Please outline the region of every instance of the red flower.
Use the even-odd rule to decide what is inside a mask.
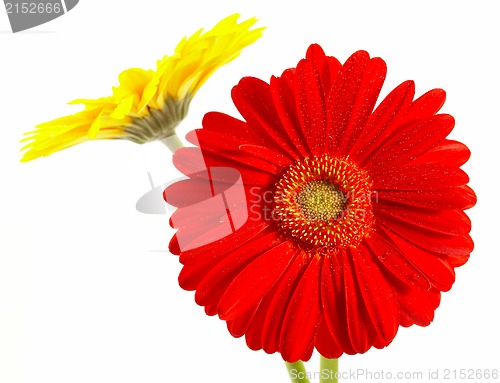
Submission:
[[[179,149],[174,156],[175,165],[190,178],[170,187],[165,193],[166,200],[179,208],[170,221],[178,230],[169,247],[184,266],[179,278],[182,289],[196,290],[195,301],[210,315],[218,314],[234,337],[245,336],[250,349],[262,349],[268,353],[280,352],[286,361],[308,360],[315,348],[326,358],[365,352],[373,346],[380,348],[387,346],[395,336],[399,326],[429,325],[440,302],[440,292],[450,290],[455,278],[454,268],[465,264],[474,246],[469,234],[471,223],[463,211],[476,203],[475,193],[467,185],[469,178],[459,167],[468,160],[470,153],[465,145],[446,138],[454,126],[453,116],[437,113],[445,101],[445,91],[435,88],[414,101],[414,82],[407,81],[398,86],[373,110],[386,75],[386,65],[381,58],[372,58],[364,51],[355,52],[342,66],[335,57],[327,57],[318,45],[312,45],[295,69],[288,69],[279,77],[272,77],[269,84],[255,78],[243,78],[232,92],[233,100],[245,122],[214,111],[205,116],[202,129],[190,133],[187,138],[199,147]]]

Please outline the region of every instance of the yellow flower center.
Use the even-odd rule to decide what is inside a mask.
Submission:
[[[348,159],[323,155],[298,161],[287,169],[277,182],[274,193],[274,216],[282,230],[289,235],[315,247],[355,247],[373,231],[374,221],[372,202],[371,182],[366,172],[361,169],[354,163]]]
[[[296,195],[295,200],[305,217],[309,220],[320,220],[327,221],[331,219],[337,219],[345,208],[344,195],[331,181],[325,180],[320,181],[312,181],[306,184]]]

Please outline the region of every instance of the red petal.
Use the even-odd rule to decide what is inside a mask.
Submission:
[[[412,100],[414,95],[415,86],[413,81],[406,81],[401,84],[392,91],[381,103],[370,116],[359,138],[349,152],[349,153],[361,166],[378,148],[398,127],[398,118],[404,115]]]
[[[445,139],[452,130],[454,125],[454,120],[452,116],[448,115],[438,115],[410,126],[382,145],[372,158],[367,161],[366,170],[373,175],[384,172],[387,167],[402,166],[415,159],[431,149]]]
[[[436,255],[423,250],[416,247],[400,237],[393,234],[387,231],[387,234],[405,257],[429,279],[434,287],[442,291],[448,291],[452,286],[455,280],[455,273],[453,268],[449,266],[446,262]]]
[[[331,87],[335,82],[338,74],[342,66],[336,58],[332,57],[327,57],[324,52],[320,46],[316,44],[312,44],[308,49],[306,55],[306,59],[312,63],[316,69],[321,79],[321,83],[322,87],[325,97],[330,93]]]
[[[290,263],[297,253],[297,249],[293,241],[286,241],[270,249],[266,252],[262,254],[246,267],[238,274],[227,288],[219,303],[218,311],[221,319],[226,320],[230,320],[244,314],[252,309],[252,307],[257,306],[267,292],[278,282]],[[223,269],[227,269],[227,267],[218,267],[219,270]]]
[[[300,360],[308,361],[311,357],[314,351],[314,340],[310,345],[308,350],[304,353],[304,357]]]
[[[405,327],[409,327],[415,324],[413,319],[407,315],[404,311],[400,311],[400,322],[401,326]]]
[[[358,74],[361,81],[357,93],[352,110],[348,118],[347,124],[343,131],[338,131],[339,136],[334,147],[337,152],[343,154],[348,153],[360,136],[372,112],[376,102],[385,79],[387,67],[384,61],[379,58],[372,58],[367,64],[363,72]]]
[[[200,305],[204,306],[209,304],[214,305],[218,305],[221,298],[228,288],[228,287],[238,274],[242,271],[255,259],[257,259],[268,251],[279,246],[284,243],[279,233],[273,231],[271,233],[253,240],[233,251],[222,259],[219,263],[213,265],[209,270],[205,269],[205,275],[198,285],[194,300]],[[234,317],[227,319],[234,319]]]
[[[244,145],[240,145],[240,149],[245,153],[247,153],[257,158],[263,159],[271,164],[276,166],[283,167],[290,165],[291,162],[289,157],[285,156],[280,152],[275,151],[266,147],[246,144],[242,144]]]
[[[451,140],[445,140],[437,146],[431,149],[430,151],[416,159],[412,164],[421,163],[442,163],[458,167],[466,163],[469,159],[471,154],[469,149],[463,144],[459,142]]]
[[[394,222],[383,217],[378,217],[378,223],[390,229],[402,237],[407,239],[419,247],[437,253],[452,256],[467,256],[473,251],[473,243],[469,235],[457,236],[445,235],[423,229],[416,229],[408,225]]]
[[[290,89],[295,89],[295,83],[296,79],[295,72],[295,68],[289,68],[284,71],[280,77],[282,79],[283,79]]]
[[[260,306],[254,306],[253,310],[233,320],[227,321],[227,327],[232,336],[238,338],[242,336],[246,333],[254,318],[256,313]]]
[[[200,248],[183,251],[179,259],[182,264],[187,265],[198,264],[202,261],[222,255],[227,254],[250,241],[263,233],[264,230],[269,227],[269,222],[262,222],[250,221],[230,236],[221,239],[213,243],[204,246]]]
[[[441,256],[447,261],[450,266],[455,268],[463,265],[469,260],[470,256],[470,254],[448,254],[444,255],[442,254],[438,254]]]
[[[179,229],[176,236],[182,250],[202,246],[227,236],[244,225],[248,218],[247,194],[241,182],[241,177],[235,169],[229,168],[211,168],[210,171],[201,172],[203,176],[178,182],[169,186],[164,193],[165,199],[168,203],[181,207],[171,216],[171,226]]]
[[[458,235],[468,234],[471,229],[471,223],[467,215],[460,210],[439,210],[417,209],[410,207],[400,207],[394,204],[380,203],[375,205],[375,214],[377,217],[381,215],[397,224],[399,222],[405,222],[415,226],[416,231],[419,227],[445,234]]]
[[[297,111],[297,107],[294,93],[285,79],[281,78],[272,77],[270,84],[272,98],[277,112],[285,130],[294,146],[302,157],[309,157],[310,151],[308,147],[301,128]]]
[[[465,185],[469,182],[469,178],[465,172],[458,168],[443,164],[422,164],[407,166],[400,168],[390,168],[374,176],[374,190],[386,190],[390,189],[395,190],[427,190],[431,189],[452,187]]]
[[[338,343],[332,336],[325,321],[323,320],[320,325],[316,338],[315,343],[316,348],[321,355],[325,358],[331,359],[338,358],[344,353],[341,347]]]
[[[280,346],[280,338],[283,322],[288,305],[297,286],[309,264],[311,260],[306,260],[307,255],[303,253],[297,256],[292,264],[285,273],[276,287],[273,296],[264,325],[263,332],[263,348],[268,353],[273,353],[278,351]]]
[[[248,123],[219,112],[207,112],[203,118],[203,128],[214,133],[218,133],[235,137],[245,138],[245,143],[260,145],[266,145],[266,137],[261,134],[257,131]],[[198,146],[198,143],[190,141],[194,144]],[[241,142],[237,143],[241,145]]]
[[[307,60],[301,60],[298,65],[296,70],[297,82],[297,101],[299,113],[299,118],[303,133],[307,141],[309,147],[314,155],[324,154],[326,133],[326,109],[323,90],[319,75],[312,63]]]
[[[223,185],[214,182],[213,184],[215,192],[213,197],[205,199],[199,202],[182,206],[173,213],[170,220],[170,225],[174,228],[179,229],[176,235],[182,251],[190,250],[196,247],[204,246],[219,240],[231,234],[245,225],[250,220],[255,224],[266,220],[263,214],[253,211],[250,217],[247,204],[249,202],[260,208],[261,205],[257,199],[251,201],[247,192],[243,189],[241,184],[233,185],[225,190],[215,189]],[[183,202],[180,196],[176,197],[178,202],[186,203],[191,201],[191,198],[197,194],[190,196],[186,192],[187,200]],[[183,188],[174,188],[181,192]],[[219,232],[224,235],[218,235]]]
[[[186,175],[194,174],[206,169],[207,168],[201,149],[192,147],[184,147],[175,151],[172,158],[173,163],[176,168],[181,172]]]
[[[208,167],[225,167],[229,166],[234,168],[240,173],[245,184],[263,185],[268,184],[270,180],[275,178],[274,173],[276,167],[268,163],[264,163],[267,172],[260,171],[258,166],[263,162],[256,163],[256,167],[248,166],[247,161],[246,154],[237,152],[228,149],[227,152],[232,152],[235,160],[229,159],[219,156],[217,152],[213,153],[209,151],[202,152],[200,148],[187,147],[176,150],[173,156],[173,162],[176,168],[184,174],[192,178],[199,178],[206,179],[206,177],[200,177],[204,174],[201,172],[207,172]],[[187,136],[198,145],[200,145],[196,131],[192,131]],[[243,159],[239,159],[240,155]]]
[[[179,241],[181,251],[186,251],[203,247],[217,241],[222,238],[230,236],[235,232],[231,226],[231,222],[226,214],[226,216],[212,217],[208,220],[204,220],[203,222],[197,221],[196,226],[191,230],[185,222],[182,226],[175,227],[178,228],[176,235]],[[204,225],[208,225],[209,229],[202,230]],[[184,221],[188,221],[186,217],[183,217]]]
[[[286,313],[281,334],[281,353],[284,360],[291,363],[300,360],[305,360],[316,335],[321,317],[319,287],[320,270],[321,264],[320,260],[316,256],[312,260],[300,281],[293,295]]]
[[[177,207],[181,207],[190,206],[199,202],[212,198],[213,196],[210,180],[198,178],[199,179],[190,179],[180,180],[168,186],[163,193],[165,201],[171,205]]]
[[[351,354],[355,354],[347,330],[346,301],[343,292],[343,271],[341,262],[343,257],[337,257],[335,253],[324,258],[323,263],[321,279],[321,296],[324,320],[331,334],[339,344],[344,352]]]
[[[366,243],[372,254],[376,256],[383,267],[393,276],[405,284],[411,287],[418,287],[422,289],[427,290],[431,288],[430,283],[424,274],[419,270],[402,255],[398,249],[383,236],[380,228],[370,237],[366,239]]]
[[[406,191],[392,190],[378,190],[375,194],[380,201],[392,201],[401,204],[430,209],[468,209],[475,205],[476,201],[476,196],[470,187],[466,186],[423,190],[410,190]]]
[[[268,224],[253,224],[242,228],[231,235],[211,244],[195,249],[182,252],[179,259],[180,262],[185,265],[181,271],[179,277],[179,283],[181,287],[186,290],[195,290],[201,281],[206,275],[220,260],[243,245],[253,240],[264,231]]]
[[[169,243],[169,250],[172,254],[176,255],[180,255],[181,251],[180,252],[180,247],[177,238],[178,237],[174,234]]]
[[[401,312],[401,319],[405,326],[408,326],[412,324],[416,324],[420,326],[427,326],[433,321],[435,309],[439,306],[440,300],[440,293],[436,290],[432,290],[426,291],[414,288],[407,288],[398,291],[398,296]]]
[[[250,77],[245,77],[233,88],[232,93],[233,102],[243,117],[247,122],[257,133],[265,138],[267,146],[271,145],[273,149],[282,151],[293,158],[299,158],[300,156],[291,143],[288,134],[282,125],[274,105],[271,95],[270,85],[261,80]],[[246,142],[240,142],[241,145]]]
[[[351,265],[352,253],[345,253],[343,261],[344,293],[345,295],[347,324],[347,331],[353,347],[356,353],[365,353],[372,345],[376,334],[372,326],[372,324],[363,302],[361,295],[356,285],[354,278],[355,271]]]
[[[327,130],[328,134],[328,150],[337,150],[346,136],[357,135],[355,132],[359,131],[364,125],[372,110],[384,79],[385,77],[385,65],[381,59],[375,59],[371,61],[367,52],[363,51],[357,51],[344,64],[328,97],[327,102],[328,124]]]
[[[262,301],[257,310],[249,326],[245,335],[245,339],[248,347],[252,350],[258,350],[262,349],[263,335],[262,337],[264,322],[266,317],[269,310],[269,305],[272,298],[272,294],[267,294]]]
[[[429,117],[435,114],[440,110],[444,103],[446,98],[446,94],[444,90],[440,89],[434,89],[429,91],[414,101],[410,106],[407,112],[402,120],[402,123],[405,124],[412,121]]]
[[[209,160],[209,154],[215,154],[216,157],[223,166],[230,167],[234,163],[238,169],[250,166],[256,169],[261,173],[266,172],[273,175],[277,174],[279,170],[278,166],[262,160],[253,156],[250,156],[241,151],[239,148],[242,143],[240,139],[228,135],[216,134],[204,129],[200,129],[190,133],[196,135],[202,149],[203,157],[208,167],[217,166]]]
[[[369,316],[375,329],[382,338],[387,341],[391,341],[395,337],[399,323],[399,308],[395,293],[379,270],[379,266],[374,261],[373,256],[363,245],[355,249],[351,250],[352,259],[359,289]]]
[[[392,339],[388,341],[388,340],[383,339],[381,336],[377,336],[374,341],[373,344],[373,346],[379,349],[381,349],[389,345],[392,341]],[[398,324],[400,321],[400,314],[399,312],[398,319]]]
[[[346,129],[350,116],[354,109],[355,102],[357,98],[362,78],[362,74],[366,67],[370,59],[368,53],[364,51],[357,51],[345,62],[327,99],[327,105],[328,127],[327,125],[328,143],[327,150],[334,150],[338,147],[338,143]]]
[[[241,157],[247,157],[240,160],[233,160],[220,155],[216,152],[205,151],[202,156],[210,169],[215,167],[228,167],[233,168],[239,172],[242,178],[244,187],[248,189],[255,185],[268,187],[267,186],[275,182],[276,176],[273,172],[277,171],[275,167],[270,164],[266,161],[262,161],[253,157],[251,157],[242,152],[240,153]],[[261,167],[266,167],[266,171],[258,169]],[[252,162],[254,166],[248,164]],[[259,161],[258,165],[255,161]]]

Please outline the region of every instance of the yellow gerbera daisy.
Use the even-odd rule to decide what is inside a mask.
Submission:
[[[24,153],[21,161],[28,161],[94,139],[126,139],[139,143],[162,140],[174,135],[174,129],[185,116],[192,98],[204,82],[220,67],[235,59],[243,48],[255,42],[262,34],[264,28],[250,29],[256,22],[255,18],[238,23],[239,14],[234,14],[222,20],[211,30],[203,33],[201,29],[188,38],[183,38],[177,46],[172,56],[165,56],[157,62],[156,70],[146,70],[138,68],[127,69],[119,75],[119,86],[113,87],[112,96],[95,99],[76,99],[69,104],[83,104],[85,109],[75,114],[63,117],[38,125],[35,130],[26,133],[22,142],[28,142],[22,149]]]

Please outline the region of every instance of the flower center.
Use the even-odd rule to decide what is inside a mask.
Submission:
[[[283,231],[295,238],[317,247],[355,247],[373,231],[374,219],[371,202],[371,183],[368,174],[348,159],[323,155],[298,161],[289,167],[277,182],[274,195],[274,215]]]
[[[312,181],[306,184],[297,194],[295,198],[295,202],[299,207],[304,215],[309,220],[320,220],[327,221],[331,219],[337,219],[345,208],[344,199],[344,195],[335,185],[335,184],[327,180],[322,180],[320,181]]]

